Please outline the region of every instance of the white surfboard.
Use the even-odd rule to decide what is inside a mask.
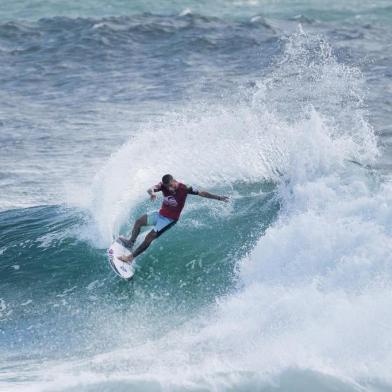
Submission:
[[[134,276],[134,270],[133,263],[131,264],[122,261],[117,257],[125,255],[125,256],[130,255],[130,251],[122,245],[117,238],[111,245],[108,250],[108,255],[109,263],[114,272],[119,276],[124,279],[129,280]]]

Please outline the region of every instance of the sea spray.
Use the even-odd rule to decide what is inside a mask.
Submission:
[[[221,299],[214,309],[159,341],[160,358],[153,361],[149,373],[164,386],[179,387],[202,385],[215,389],[240,388],[246,384],[242,372],[255,379],[253,387],[283,382],[286,376],[294,385],[303,371],[313,371],[312,382],[323,390],[323,377],[331,377],[330,382],[348,390],[361,390],[369,379],[387,379],[392,358],[389,354],[392,343],[387,326],[392,321],[390,288],[392,275],[392,243],[390,221],[390,187],[365,167],[377,157],[378,152],[373,131],[366,121],[361,92],[362,78],[359,70],[338,64],[324,39],[300,32],[289,39],[285,56],[271,77],[259,83],[259,93],[255,94],[251,107],[237,101],[236,111],[214,107],[208,111],[203,110],[203,118],[165,123],[152,132],[131,141],[124,148],[128,153],[148,145],[152,151],[149,167],[160,164],[159,140],[167,134],[177,154],[165,159],[166,169],[204,185],[232,184],[236,181],[261,181],[266,178],[277,181],[282,208],[279,218],[257,242],[253,250],[239,264],[238,292]],[[190,144],[195,152],[185,160]],[[175,166],[178,158],[186,161],[184,165]],[[136,172],[143,169],[143,163],[137,162]],[[154,180],[152,170],[147,180]],[[353,160],[363,162],[359,168]],[[332,97],[331,101],[325,99],[329,93]],[[174,137],[181,127],[182,134]],[[144,357],[143,347],[139,354]]]

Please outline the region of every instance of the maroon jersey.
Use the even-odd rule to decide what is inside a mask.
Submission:
[[[153,187],[154,192],[162,191],[163,195],[163,200],[161,208],[159,214],[170,219],[177,220],[179,219],[181,212],[184,207],[187,196],[189,194],[197,195],[198,191],[192,187],[181,183],[178,184],[178,188],[173,192],[171,192],[160,183]]]

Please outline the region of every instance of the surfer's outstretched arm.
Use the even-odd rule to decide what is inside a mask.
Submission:
[[[206,191],[200,191],[199,190],[198,195],[202,197],[216,200],[221,201],[227,202],[229,201],[229,197],[225,196],[216,195],[208,192]]]

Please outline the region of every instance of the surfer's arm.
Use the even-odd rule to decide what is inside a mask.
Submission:
[[[149,195],[151,199],[151,200],[155,200],[157,196],[154,193],[161,191],[161,183],[155,185],[147,190],[147,192]]]
[[[209,198],[207,199],[212,199],[220,201],[228,202],[229,200],[230,199],[226,196],[217,195],[210,193],[206,191],[199,191],[198,194],[200,197]]]
[[[217,200],[222,201],[228,202],[229,198],[226,196],[222,196],[213,194],[206,191],[200,191],[190,186],[187,189],[188,194],[197,195],[201,197]]]

